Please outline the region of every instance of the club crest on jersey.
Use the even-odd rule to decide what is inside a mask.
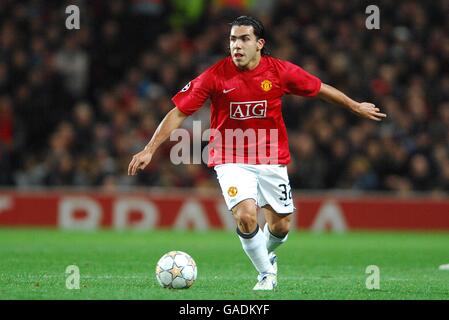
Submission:
[[[266,92],[270,91],[272,88],[272,82],[268,80],[265,80],[261,82],[261,88]]]
[[[237,195],[238,191],[236,187],[232,186],[228,188],[228,195],[231,197],[235,197]]]
[[[254,118],[265,118],[267,109],[267,102],[265,99],[260,101],[235,102],[230,102],[230,119],[243,120]]]
[[[179,91],[181,92],[185,92],[190,88],[191,84],[191,82],[189,82]]]

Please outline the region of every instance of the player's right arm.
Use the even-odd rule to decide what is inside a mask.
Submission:
[[[164,118],[159,125],[150,141],[144,149],[138,153],[134,155],[128,167],[128,175],[136,175],[137,171],[145,168],[150,162],[154,153],[157,149],[170,135],[172,131],[180,127],[185,118],[192,114],[201,107],[204,103],[211,95],[213,88],[213,78],[211,75],[212,66],[210,68],[191,81],[174,96],[172,100],[176,107],[173,108]]]
[[[157,149],[170,135],[172,131],[180,127],[182,123],[185,119],[188,116],[182,112],[175,106],[171,111],[169,111],[159,125],[148,144],[147,144],[143,150],[133,156],[131,161],[128,167],[128,175],[136,175],[137,170],[142,170],[149,164],[151,160],[153,155]]]

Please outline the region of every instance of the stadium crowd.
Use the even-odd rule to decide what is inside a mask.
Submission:
[[[171,97],[189,81],[228,52],[229,21],[242,14],[253,14],[265,23],[269,50],[273,56],[292,61],[356,100],[374,102],[389,117],[381,123],[360,119],[349,112],[320,100],[289,96],[284,99],[284,113],[292,155],[289,171],[292,187],[296,189],[333,189],[406,193],[412,191],[449,192],[449,180],[449,2],[444,0],[426,1],[375,1],[380,9],[380,30],[368,30],[365,26],[365,1],[296,1],[292,0],[238,1],[215,0],[155,1],[150,0],[53,2],[36,0],[18,1],[0,1],[0,186],[23,188],[46,186],[93,187],[106,190],[124,189],[135,186],[218,188],[214,171],[204,164],[174,165],[169,159],[170,147],[176,142],[168,142],[163,145],[148,168],[134,178],[126,175],[130,157],[148,142],[160,121],[172,107]],[[80,30],[66,30],[65,6],[79,4],[81,21]],[[209,114],[207,105],[184,123],[184,128],[191,129],[193,120],[201,120],[203,129],[208,128]]]

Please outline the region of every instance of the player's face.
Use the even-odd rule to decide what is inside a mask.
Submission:
[[[260,58],[262,48],[265,43],[263,39],[257,40],[252,26],[232,26],[230,34],[230,50],[233,61],[236,66],[242,69],[251,69],[257,65]]]

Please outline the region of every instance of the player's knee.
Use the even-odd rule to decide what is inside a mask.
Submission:
[[[240,230],[245,233],[249,233],[254,231],[257,225],[257,209],[254,203],[250,201],[244,201],[238,205],[234,208],[233,213],[235,219]]]
[[[248,233],[252,232],[256,229],[257,223],[257,207],[255,201],[252,199],[246,199],[241,202],[233,208],[232,213],[237,223],[238,228],[244,233]]]
[[[234,215],[236,219],[236,221],[240,230],[245,233],[249,233],[254,231],[257,225],[257,215],[249,211],[240,210],[242,211],[238,211],[236,215]]]
[[[290,229],[290,219],[285,219],[285,218],[278,221],[271,226],[270,227],[270,232],[274,235],[282,238],[283,237],[288,234],[288,233]]]

